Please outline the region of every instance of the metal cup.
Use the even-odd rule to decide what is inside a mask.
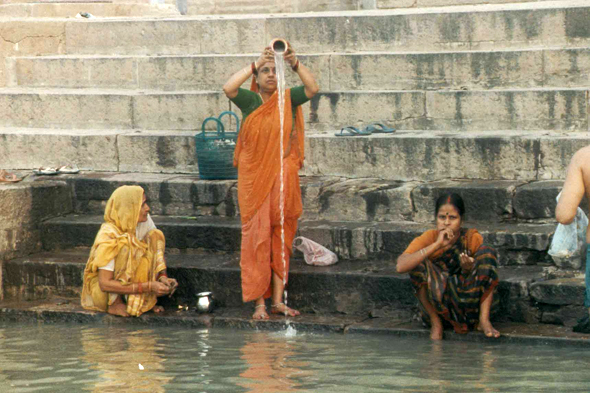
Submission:
[[[271,47],[274,52],[278,54],[282,54],[286,52],[288,49],[288,44],[286,40],[279,38],[275,38],[277,39],[272,40],[269,46]]]
[[[214,305],[213,296],[212,292],[202,292],[198,294],[197,295],[197,306],[196,308],[198,313],[209,313],[213,311]]]

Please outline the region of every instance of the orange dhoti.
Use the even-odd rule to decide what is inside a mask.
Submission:
[[[299,160],[294,154],[290,154],[288,158],[284,159],[284,193],[285,197],[284,206],[284,264],[281,250],[282,246],[280,218],[280,174],[276,177],[270,193],[252,219],[242,225],[241,269],[243,302],[248,302],[262,297],[267,298],[271,296],[271,282],[272,272],[276,273],[281,280],[287,281],[292,244],[297,230],[297,221],[302,213],[301,193],[298,174],[299,166]]]
[[[291,105],[290,93],[288,89],[285,94],[283,140],[283,149],[281,153],[280,126],[277,95],[276,93],[247,117],[240,132],[234,157],[234,163],[238,168],[238,199],[242,224],[242,240],[240,265],[242,274],[242,293],[244,303],[263,297],[267,298],[271,296],[271,280],[273,271],[286,282],[293,239],[297,230],[297,219],[301,216],[302,206],[298,172],[302,165],[304,156],[303,118],[301,108],[296,106],[294,117]],[[283,266],[280,217],[280,176],[281,156],[284,164],[284,205],[285,265]]]

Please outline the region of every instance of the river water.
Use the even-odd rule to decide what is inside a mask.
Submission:
[[[214,329],[190,329],[171,327],[144,327],[69,325],[48,325],[1,323],[0,328],[0,392],[76,392],[80,391],[111,392],[385,392],[523,392],[590,391],[590,351],[584,349],[518,345],[453,342],[431,343],[428,339],[361,335],[299,333],[291,337],[282,332],[272,332]]]

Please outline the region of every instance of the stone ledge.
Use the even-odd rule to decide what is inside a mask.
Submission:
[[[308,130],[324,131],[349,125],[363,127],[374,121],[384,122],[398,129],[444,131],[546,131],[588,131],[587,90],[582,88],[535,88],[514,90],[424,91],[409,90],[343,91],[320,92],[310,102],[302,106]],[[86,89],[34,89],[0,88],[0,126],[67,129],[184,130],[196,133],[205,118],[221,113],[230,107],[239,114],[239,110],[221,91],[175,91],[177,92]]]
[[[41,246],[40,232],[39,228],[42,221],[59,215],[70,214],[72,210],[71,190],[64,181],[47,181],[31,183],[26,180],[18,183],[0,183],[0,204],[2,208],[0,212],[0,261],[28,254],[39,250]]]
[[[391,135],[376,134],[360,137],[336,137],[332,132],[308,132],[306,139],[306,162],[301,174],[308,176],[325,176],[349,178],[378,178],[384,181],[431,181],[449,179],[510,180],[526,181],[563,179],[571,157],[581,145],[590,144],[590,134],[581,132],[565,133],[550,131],[540,132],[506,131],[458,132],[423,131],[398,131]],[[0,136],[11,142],[2,145],[4,149],[0,148],[0,167],[14,169],[29,169],[50,164],[76,163],[80,168],[95,171],[198,173],[195,151],[194,131],[147,131],[65,130],[6,128],[0,131]]]
[[[428,51],[447,50],[497,49],[515,47],[542,47],[548,45],[585,45],[589,37],[585,21],[589,10],[583,2],[563,1],[558,5],[544,6],[540,3],[493,5],[365,12],[308,13],[276,16],[244,15],[228,17],[199,17],[183,20],[171,19],[160,22],[119,20],[115,21],[68,22],[66,27],[67,53],[143,54],[148,53],[174,54],[217,53],[256,53],[274,37],[288,37],[300,53],[378,51],[391,49]]]
[[[298,234],[309,238],[331,249],[343,260],[395,260],[405,249],[412,239],[418,236],[424,231],[432,228],[432,224],[424,224],[401,222],[374,223],[370,222],[305,221],[300,221]],[[464,226],[478,228],[486,243],[498,250],[501,265],[543,265],[552,264],[546,253],[555,225],[551,224],[524,224],[467,222]],[[167,240],[167,247],[182,249],[201,249],[231,252],[240,251],[241,225],[238,218],[202,217],[197,218],[154,216],[155,223],[165,233]],[[90,247],[102,222],[102,216],[69,216],[45,221],[42,225],[42,233],[45,249],[62,249],[81,246]]]
[[[144,326],[176,326],[188,328],[213,328],[220,327],[238,329],[249,329],[278,331],[285,329],[284,317],[273,315],[266,321],[253,321],[250,316],[252,309],[223,309],[211,314],[199,315],[193,313],[168,311],[163,315],[145,314],[138,318],[125,318],[115,317],[107,314],[83,311],[79,306],[73,306],[64,302],[74,302],[79,299],[55,299],[50,301],[19,304],[3,302],[0,306],[0,315],[3,319],[23,323],[35,322],[40,323],[67,323]],[[427,339],[430,333],[417,323],[393,318],[380,318],[365,320],[335,315],[322,315],[304,314],[289,321],[297,332],[325,332],[355,334],[377,334],[404,337],[418,337]],[[516,344],[554,346],[569,346],[579,348],[590,347],[590,340],[588,335],[573,333],[571,329],[553,325],[509,323],[505,322],[493,324],[503,335],[498,339],[489,339],[479,332],[473,332],[462,336],[450,331],[445,331],[444,340],[502,344]]]
[[[529,50],[508,50],[488,52],[476,51],[419,53],[330,53],[298,55],[301,61],[311,70],[323,91],[402,90],[490,90],[544,87],[549,88],[586,87],[590,72],[590,48],[549,48]],[[204,55],[152,56],[65,56],[19,57],[10,58],[12,66],[7,69],[6,86],[45,88],[101,88],[179,91],[217,90],[227,81],[230,72],[240,64],[245,65],[257,59],[257,55]],[[292,72],[287,76],[287,86],[295,86],[302,83]]]
[[[342,261],[330,267],[315,267],[306,265],[301,259],[296,258],[291,261],[289,298],[290,304],[303,312],[320,314],[335,313],[351,316],[393,317],[410,319],[416,311],[416,302],[408,275],[395,273],[394,264],[388,261]],[[36,254],[6,262],[3,268],[5,295],[7,299],[30,300],[48,299],[54,296],[79,296],[82,285],[82,277],[89,250],[81,249]],[[172,298],[161,298],[162,305],[176,309],[177,304],[195,306],[195,294],[204,291],[212,291],[221,307],[240,307],[242,303],[240,281],[239,253],[222,254],[188,249],[182,255],[170,249],[166,256],[169,274],[178,280],[179,288]],[[529,289],[532,284],[547,277],[543,268],[533,267],[500,267],[499,272],[501,279],[498,291],[500,309],[497,316],[503,320],[532,323],[539,323],[545,316],[560,315],[560,319],[553,318],[550,323],[572,325],[585,309],[574,304],[549,308],[533,303]]]
[[[430,182],[403,182],[370,178],[350,179],[335,177],[302,176],[300,179],[304,206],[303,220],[370,221],[374,222],[399,221],[432,222],[434,215],[434,200],[444,192],[455,192],[462,196],[466,203],[467,218],[485,221],[544,220],[554,223],[555,198],[564,184],[561,180],[528,182],[522,181],[478,180],[445,180]],[[63,175],[58,177],[72,187],[75,198],[75,212],[81,214],[99,215],[103,213],[107,200],[115,189],[125,184],[138,184],[146,191],[152,215],[175,216],[213,216],[232,217],[240,215],[236,194],[236,180],[202,180],[196,175],[140,173],[94,172],[75,175]],[[588,205],[584,200],[581,207],[587,211]]]

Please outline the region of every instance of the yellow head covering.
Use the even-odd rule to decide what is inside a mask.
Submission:
[[[143,200],[144,190],[139,186],[121,186],[115,190],[109,199],[105,211],[104,218],[105,222],[114,225],[120,232],[129,234],[135,236],[135,233]]]

